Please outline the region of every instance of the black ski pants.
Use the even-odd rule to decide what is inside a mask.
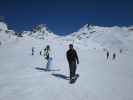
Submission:
[[[70,74],[70,78],[71,80],[73,76],[74,77],[76,73],[76,67],[77,69],[76,61],[72,61],[70,62],[69,63]]]

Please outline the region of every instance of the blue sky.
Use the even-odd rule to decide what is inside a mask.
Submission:
[[[11,27],[17,31],[30,30],[31,30],[33,26],[40,24],[47,24],[50,30],[58,34],[67,34],[77,30],[81,27],[86,24],[90,24],[104,26],[115,26],[113,25],[126,26],[133,25],[133,0],[0,0],[0,16],[4,16],[6,21]]]

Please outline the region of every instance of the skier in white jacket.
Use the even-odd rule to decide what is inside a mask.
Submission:
[[[44,50],[44,56],[46,60],[46,69],[49,70],[50,70],[50,67],[53,59],[52,55],[53,57],[50,46],[48,44]]]

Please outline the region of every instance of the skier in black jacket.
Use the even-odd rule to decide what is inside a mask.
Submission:
[[[69,65],[70,73],[70,83],[71,81],[75,76],[77,64],[79,64],[79,61],[77,53],[75,49],[74,49],[72,44],[70,44],[69,47],[69,49],[66,54]]]

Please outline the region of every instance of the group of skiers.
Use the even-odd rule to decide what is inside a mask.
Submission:
[[[116,58],[116,53],[113,53],[112,58],[114,61]],[[109,59],[110,54],[108,50],[106,54],[107,59]]]
[[[79,64],[79,59],[76,51],[73,47],[73,44],[69,44],[69,48],[66,53],[66,57],[69,65],[70,73],[70,84],[71,82],[74,78],[76,78],[76,74],[77,64]],[[40,51],[40,55],[43,55],[46,61],[46,67],[47,71],[50,71],[50,68],[53,57],[52,56],[50,45],[46,45],[45,49]],[[109,51],[107,49],[106,52],[106,59],[110,59],[109,58],[111,55]],[[112,59],[115,60],[116,59],[116,55],[115,51],[112,55]],[[36,48],[32,47],[32,55],[34,55],[35,49]],[[122,53],[122,49],[120,49],[120,53]]]
[[[72,83],[72,79],[73,81],[76,77],[76,74],[77,64],[79,64],[79,59],[76,51],[73,47],[73,44],[69,44],[69,48],[66,53],[66,57],[69,65],[70,75],[70,83]],[[53,57],[52,56],[50,45],[46,45],[45,49],[40,51],[40,55],[44,56],[44,57],[46,61],[46,67],[47,71],[50,71],[50,68]],[[111,55],[109,51],[107,49],[106,54],[106,59],[110,59],[109,58]],[[112,59],[115,60],[116,59],[116,55],[115,51],[112,55]],[[32,47],[32,55],[34,55],[35,49],[36,48]],[[122,53],[122,49],[120,49],[120,53]]]
[[[71,84],[73,80],[76,79],[76,74],[77,64],[79,64],[79,61],[78,56],[76,51],[73,47],[73,44],[69,44],[69,49],[66,53],[66,57],[69,65],[70,73],[70,82]],[[43,55],[47,63],[46,64],[46,68],[48,72],[50,70],[50,66],[53,58],[52,58],[50,45],[47,45],[44,50],[43,52],[41,49],[40,54],[41,55]],[[33,46],[32,49],[32,55],[34,55],[34,51],[35,51]]]

